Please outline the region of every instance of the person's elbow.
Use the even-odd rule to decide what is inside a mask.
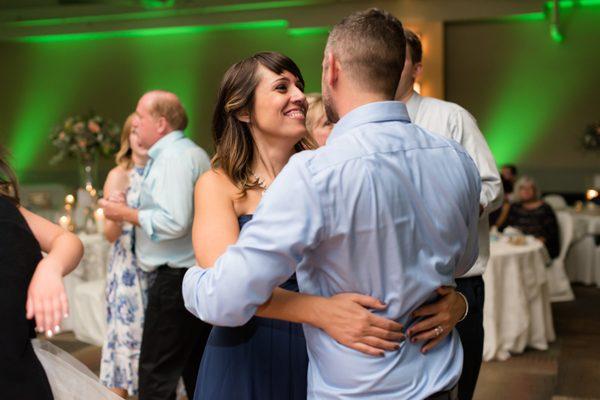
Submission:
[[[182,288],[185,308],[195,316],[205,322],[215,326],[234,327],[241,326],[247,323],[255,313],[250,310],[250,306],[245,306],[236,301],[228,294],[229,290],[221,290],[217,287],[207,288],[203,281],[208,278],[198,269],[194,270],[190,269],[183,280]]]
[[[155,228],[153,232],[150,236],[153,241],[158,242],[163,240],[167,240],[178,239],[185,236],[189,234],[191,227],[190,222],[185,221],[180,221],[173,219],[165,219],[164,221],[155,223]]]

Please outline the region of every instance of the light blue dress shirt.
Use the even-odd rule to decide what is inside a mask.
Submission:
[[[441,285],[454,285],[453,275],[469,269],[477,257],[477,230],[480,188],[479,173],[471,158],[456,142],[428,132],[410,123],[405,106],[399,102],[379,102],[365,105],[350,112],[337,123],[325,147],[295,155],[268,189],[253,218],[243,229],[236,244],[229,247],[211,269],[191,268],[183,281],[183,294],[187,309],[210,324],[232,326],[244,324],[271,295],[273,289],[296,271],[301,292],[328,297],[341,292],[355,292],[374,296],[387,304],[388,308],[379,314],[408,325],[413,323],[409,313],[419,306],[436,298],[435,289]],[[462,351],[457,332],[453,332],[425,356],[420,353],[421,343],[403,342],[398,351],[388,352],[382,358],[368,356],[339,344],[320,329],[304,325],[310,361],[308,375],[308,399],[418,399],[455,386],[461,373]]]
[[[165,264],[175,268],[187,268],[196,264],[192,244],[191,231],[194,209],[193,195],[195,183],[199,176],[211,166],[206,152],[184,136],[182,131],[172,131],[157,142],[148,150],[149,160],[144,171],[140,197],[139,220],[140,226],[136,228],[135,245],[136,255],[142,269],[149,271],[155,270],[158,266]]]

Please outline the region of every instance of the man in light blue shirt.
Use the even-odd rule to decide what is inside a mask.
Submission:
[[[161,91],[152,91],[142,96],[137,106],[133,126],[139,139],[140,146],[148,149],[149,160],[144,171],[138,210],[119,204],[104,202],[103,207],[108,218],[129,222],[136,225],[135,238],[135,252],[139,266],[149,272],[155,272],[154,282],[149,289],[147,310],[145,315],[139,365],[139,400],[158,399],[174,399],[178,378],[183,377],[187,392],[191,396],[194,392],[197,373],[204,346],[211,327],[197,319],[184,308],[180,288],[183,277],[187,269],[195,264],[191,230],[194,210],[193,201],[195,183],[201,173],[211,167],[206,152],[184,136],[183,132],[187,124],[187,116],[178,98],[172,93]]]
[[[252,220],[243,228],[237,243],[229,248],[210,269],[191,268],[184,279],[183,290],[186,307],[201,319],[217,325],[235,326],[244,324],[271,295],[272,291],[295,271],[303,293],[329,297],[342,292],[356,292],[376,297],[389,306],[380,314],[408,326],[414,323],[409,313],[419,306],[436,299],[436,288],[454,284],[454,273],[461,274],[471,267],[477,256],[477,230],[480,184],[477,168],[466,152],[456,143],[410,124],[405,105],[392,101],[404,61],[405,44],[402,24],[387,12],[371,9],[348,17],[334,27],[328,40],[323,63],[323,95],[328,118],[337,123],[324,148],[295,155],[268,189]],[[462,351],[456,331],[452,333],[427,354],[421,353],[419,344],[403,342],[398,350],[379,357],[368,356],[339,344],[320,329],[305,325],[304,329],[309,353],[308,399],[422,399],[426,398],[451,399],[462,367]]]

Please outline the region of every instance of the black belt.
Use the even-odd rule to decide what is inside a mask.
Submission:
[[[424,400],[457,400],[458,398],[458,384],[451,389],[446,391],[439,392],[431,395]]]

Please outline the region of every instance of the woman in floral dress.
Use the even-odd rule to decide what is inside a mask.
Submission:
[[[128,223],[117,223],[107,219],[104,231],[106,238],[113,243],[109,260],[106,291],[107,307],[107,332],[102,351],[100,378],[103,384],[123,398],[138,395],[138,368],[147,292],[152,275],[138,268],[134,251],[134,227]],[[147,160],[147,151],[139,146],[136,133],[131,128],[133,115],[130,115],[124,125],[121,137],[121,147],[116,157],[117,166],[109,172],[104,188],[104,197],[111,201],[126,202],[129,207],[137,208],[139,204],[139,197],[144,165]]]

